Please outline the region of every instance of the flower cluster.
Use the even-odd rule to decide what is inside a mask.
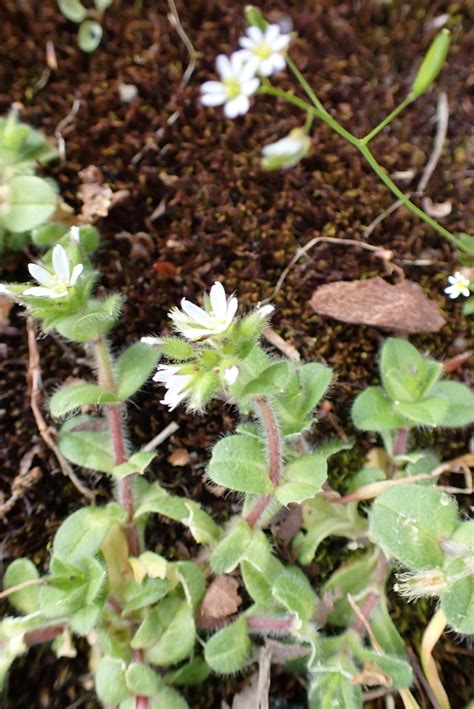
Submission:
[[[260,77],[267,77],[285,68],[286,63],[285,56],[290,40],[290,35],[282,33],[279,26],[275,24],[269,24],[263,30],[256,26],[247,27],[246,35],[238,40],[241,48],[228,57],[219,54],[216,61],[216,67],[220,80],[205,82],[202,87],[202,103],[207,106],[213,106],[224,105],[224,113],[226,117],[233,118],[246,113],[250,107],[249,97],[256,92],[260,84]]]
[[[238,299],[233,295],[227,296],[223,285],[219,282],[215,282],[208,295],[204,296],[203,308],[185,298],[181,299],[181,309],[173,308],[168,315],[178,333],[195,346],[195,358],[188,358],[185,362],[159,365],[153,379],[166,387],[166,393],[161,402],[172,411],[182,402],[186,400],[190,409],[200,410],[216,390],[233,386],[239,378],[240,370],[237,357],[228,348],[227,339],[234,330],[234,322],[238,307]],[[274,310],[273,305],[267,304],[256,309],[250,317],[256,317],[261,324]],[[163,346],[167,341],[153,337],[142,337],[141,342],[153,347]],[[208,354],[207,358],[202,356],[204,351]]]

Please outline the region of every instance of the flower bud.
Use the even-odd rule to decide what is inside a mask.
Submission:
[[[263,157],[261,163],[262,168],[266,170],[274,170],[288,168],[294,166],[309,153],[311,146],[311,140],[303,128],[295,128],[284,138],[272,144],[265,146],[262,151]]]
[[[248,25],[253,25],[258,27],[259,29],[264,30],[268,24],[260,10],[254,6],[248,4],[245,8],[244,13],[245,19]]]
[[[410,94],[411,99],[415,99],[427,90],[436,78],[442,69],[447,55],[451,40],[450,32],[444,28],[434,39],[429,48],[414,80]]]

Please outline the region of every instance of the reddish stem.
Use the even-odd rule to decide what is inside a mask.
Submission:
[[[149,700],[147,696],[139,695],[135,697],[135,709],[148,709],[149,704]],[[133,661],[139,663],[143,663],[144,658],[142,650],[133,650]]]
[[[125,462],[127,458],[124,429],[121,418],[122,405],[113,404],[104,404],[111,437],[115,464],[119,465]],[[134,556],[138,555],[140,550],[138,535],[133,523],[134,507],[133,489],[130,475],[119,481],[117,487],[119,500],[127,513],[127,537],[130,554]],[[94,342],[95,352],[98,370],[98,382],[101,387],[111,392],[115,392],[116,388],[110,355],[107,344],[104,338],[100,338]]]
[[[281,473],[281,449],[280,436],[277,422],[267,398],[261,397],[255,400],[264,428],[268,447],[269,473],[270,479],[274,486],[278,485]]]
[[[260,397],[255,400],[264,429],[268,447],[268,474],[272,484],[276,487],[279,482],[282,468],[281,455],[281,446],[280,435],[278,425],[270,405],[267,398]],[[259,520],[273,498],[272,494],[260,497],[245,518],[248,525],[252,528],[256,526]]]
[[[24,639],[26,645],[30,646],[51,641],[53,640],[64,631],[66,626],[63,624],[59,624],[30,631],[25,634]]]
[[[294,626],[294,617],[275,618],[250,617],[246,619],[249,632],[264,634],[287,634],[291,632]],[[235,617],[229,616],[225,618],[214,618],[206,616],[198,616],[197,621],[199,628],[206,630],[218,630],[228,625],[235,620]]]

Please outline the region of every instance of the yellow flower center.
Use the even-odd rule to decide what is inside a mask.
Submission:
[[[69,284],[68,280],[62,276],[55,275],[49,287],[52,291],[58,294],[63,294],[67,292]]]
[[[268,59],[272,55],[273,51],[272,47],[266,43],[261,43],[254,48],[254,52],[256,56],[263,60]]]
[[[241,87],[240,82],[236,79],[232,78],[228,78],[223,81],[224,88],[227,96],[230,100],[234,99],[240,95],[241,91]]]

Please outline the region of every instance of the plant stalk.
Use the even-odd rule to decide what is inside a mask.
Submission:
[[[104,404],[112,442],[115,464],[119,465],[125,462],[127,458],[127,450],[121,413],[124,408],[121,404]],[[127,476],[118,482],[117,493],[119,500],[127,513],[127,537],[130,555],[134,556],[138,554],[140,550],[138,534],[133,522],[134,510],[134,500],[131,476]],[[94,352],[97,364],[99,386],[111,392],[116,392],[116,387],[111,356],[106,339],[100,336],[93,343]]]
[[[268,449],[268,476],[275,488],[278,484],[280,479],[282,466],[281,457],[281,443],[278,425],[268,400],[266,397],[257,397],[255,402],[265,433]],[[245,518],[247,523],[251,528],[255,527],[264,512],[273,499],[273,495],[263,495],[258,499]]]
[[[400,113],[411,101],[410,96],[406,99],[366,136],[360,139],[348,131],[335,119],[329,113],[324,107],[308,83],[291,60],[287,58],[288,64],[303,89],[315,106],[310,104],[291,93],[277,88],[266,82],[260,87],[260,92],[281,98],[304,111],[310,113],[324,122],[339,135],[356,148],[364,157],[372,169],[391,192],[412,212],[450,242],[457,246],[458,240],[452,233],[432,218],[409,199],[390,178],[384,169],[377,161],[368,147],[368,143]]]

